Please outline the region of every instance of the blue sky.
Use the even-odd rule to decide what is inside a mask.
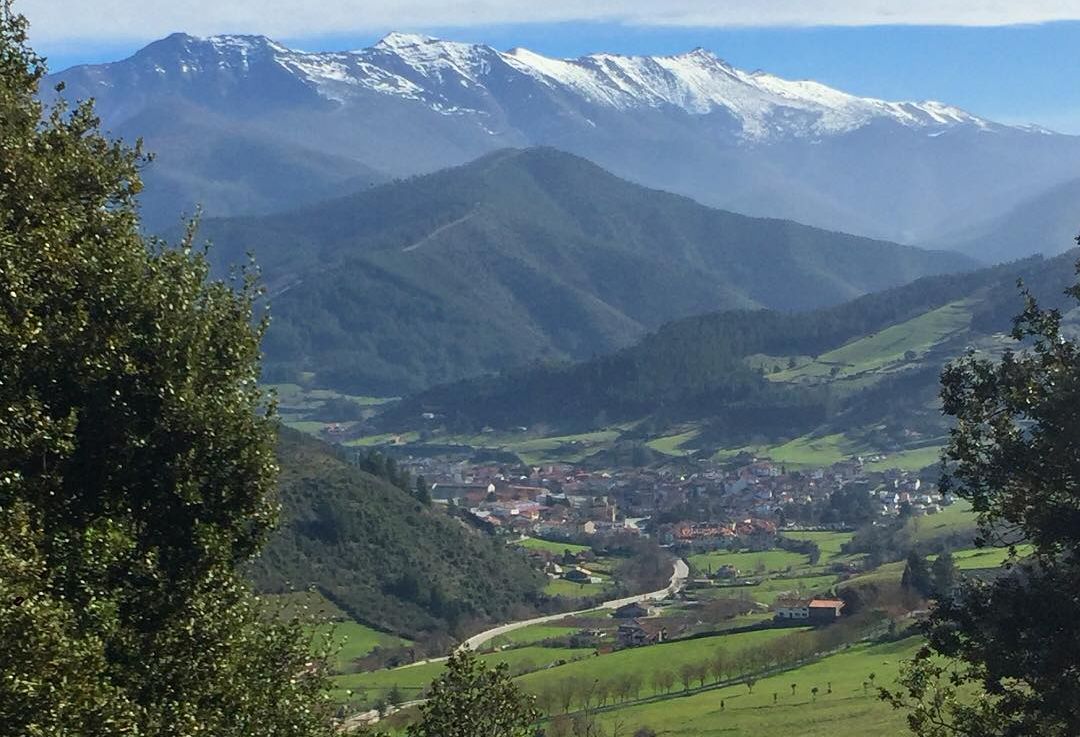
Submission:
[[[292,37],[287,33],[270,33],[290,46],[315,50],[359,48],[373,43],[388,29],[423,32],[457,40],[483,42],[503,49],[521,45],[547,55],[574,56],[596,51],[636,54],[668,54],[704,46],[737,66],[749,69],[761,68],[789,78],[812,78],[853,93],[893,99],[939,99],[1001,122],[1041,124],[1059,131],[1080,133],[1080,21],[992,25],[779,25],[692,26],[588,20],[580,21],[450,25],[396,24],[344,33],[316,33]],[[157,36],[127,32],[124,38],[110,38],[102,31],[81,39],[77,33],[59,34],[52,30],[35,46],[49,56],[54,71],[76,63],[109,61],[127,56]],[[170,28],[198,33],[258,31],[234,20],[217,28]]]

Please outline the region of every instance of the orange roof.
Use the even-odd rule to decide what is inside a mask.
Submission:
[[[810,601],[809,606],[812,607],[835,608],[844,606],[844,601],[837,599],[814,599]]]

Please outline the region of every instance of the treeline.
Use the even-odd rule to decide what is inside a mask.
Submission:
[[[549,716],[603,708],[644,698],[694,690],[731,682],[743,682],[751,692],[759,678],[781,669],[793,667],[864,637],[882,625],[883,617],[872,611],[820,629],[794,631],[750,648],[732,652],[722,647],[717,647],[697,660],[685,663],[676,668],[658,667],[649,671],[640,670],[623,672],[606,678],[569,677],[539,688],[534,691],[538,708]],[[664,644],[649,646],[657,651],[656,663],[662,664]],[[796,689],[801,686],[808,691],[806,684],[794,684]]]

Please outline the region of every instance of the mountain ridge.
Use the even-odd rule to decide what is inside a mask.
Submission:
[[[220,275],[253,251],[271,294],[274,322],[267,336],[268,373],[277,381],[294,381],[299,373],[314,372],[328,385],[360,394],[396,395],[446,380],[496,371],[539,360],[588,357],[620,348],[667,320],[725,308],[810,309],[930,274],[969,269],[975,262],[955,253],[929,251],[804,226],[789,221],[753,218],[706,207],[692,200],[625,181],[582,158],[547,148],[499,151],[462,166],[377,187],[286,214],[204,222],[202,235],[216,245],[210,252]]]
[[[397,34],[365,49],[348,52],[297,52],[262,37],[228,36],[202,40],[179,33],[151,44],[128,59],[103,65],[76,67],[50,76],[46,86],[64,81],[68,98],[94,97],[106,126],[129,137],[144,133],[150,151],[179,134],[167,127],[142,132],[131,122],[143,111],[183,99],[228,132],[318,153],[338,162],[323,175],[308,171],[307,178],[318,191],[348,186],[335,170],[350,166],[392,177],[410,176],[460,164],[501,148],[546,145],[583,156],[623,177],[744,214],[779,217],[826,228],[908,243],[923,242],[985,219],[1070,178],[1080,164],[1080,138],[991,122],[940,102],[900,103],[857,97],[809,80],[789,81],[767,73],[741,71],[702,49],[675,56],[638,57],[598,53],[572,60],[551,59],[522,49],[503,52],[487,46]],[[224,175],[208,164],[182,171],[189,185],[169,210],[167,201],[147,209],[153,223],[175,221],[179,210],[201,202],[207,214],[223,216],[287,210],[296,205],[295,193],[279,189],[254,199],[216,197]],[[266,187],[256,161],[231,173],[249,191]],[[184,162],[161,160],[159,169],[183,168]]]

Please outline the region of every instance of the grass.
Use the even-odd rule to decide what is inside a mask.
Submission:
[[[446,663],[441,661],[368,672],[334,676],[332,696],[335,701],[341,702],[357,700],[363,703],[372,703],[381,695],[396,685],[406,700],[417,698],[422,690],[442,673]],[[543,668],[553,663],[587,655],[593,651],[585,649],[549,648],[534,646],[501,651],[480,655],[479,659],[489,665],[505,663],[512,669],[526,667]],[[348,694],[349,690],[354,692],[353,697]]]
[[[723,461],[745,451],[760,457],[765,457],[792,468],[823,468],[859,456],[886,455],[883,461],[866,462],[865,468],[870,471],[893,469],[916,471],[938,463],[941,446],[936,444],[923,447],[906,449],[887,454],[843,433],[834,433],[826,435],[805,435],[781,444],[720,449],[712,458],[717,461]]]
[[[789,568],[794,569],[808,565],[808,558],[804,555],[782,550],[770,550],[758,552],[740,552],[716,551],[690,556],[688,561],[691,566],[702,572],[716,571],[723,566],[731,565],[739,569],[742,576],[751,576],[758,572],[762,574],[781,572]]]
[[[840,549],[854,537],[854,533],[837,531],[782,531],[783,536],[792,539],[811,541],[818,545],[822,555],[821,562],[828,563],[835,559],[845,557]]]
[[[1003,548],[993,547],[989,548],[975,548],[953,551],[954,562],[958,570],[974,570],[1001,567],[1010,557],[1008,548]],[[1017,546],[1017,559],[1021,559],[1031,554],[1033,547],[1027,544]],[[931,561],[937,556],[929,556]]]
[[[795,367],[766,375],[771,381],[786,382],[817,381],[848,378],[870,372],[887,372],[919,360],[935,346],[969,327],[972,315],[972,305],[968,300],[962,300],[944,306],[902,323],[891,326],[877,333],[862,337]],[[916,355],[913,361],[906,359],[905,354],[910,351]],[[778,359],[779,365],[786,366],[786,359]],[[838,373],[833,377],[833,369],[838,369]]]
[[[685,663],[698,663],[720,649],[731,655],[760,645],[773,639],[791,633],[793,629],[777,629],[716,636],[621,650],[605,655],[583,659],[554,668],[538,671],[522,676],[518,680],[522,686],[535,693],[567,678],[579,678],[589,681],[596,679],[605,679],[627,672],[640,672],[644,679],[642,695],[654,692],[649,678],[653,672],[664,670],[675,672]]]
[[[865,464],[865,468],[870,471],[879,471],[889,469],[896,469],[912,471],[918,471],[929,466],[935,465],[940,461],[941,445],[932,445],[924,447],[906,450],[890,454],[883,460]]]
[[[342,394],[332,390],[320,389],[307,389],[295,383],[282,383],[278,384],[268,384],[263,387],[274,391],[277,395],[280,404],[283,408],[294,409],[315,409],[328,399],[346,399],[364,407],[371,407],[381,405],[393,400],[389,398]]]
[[[387,433],[356,438],[345,442],[344,445],[354,447],[373,447],[383,445],[389,445],[409,443],[419,439],[419,433],[415,432],[399,433]]]
[[[937,514],[911,518],[907,523],[906,531],[911,539],[922,542],[931,542],[942,538],[970,533],[974,536],[976,525],[976,517],[967,501],[959,500],[953,504],[945,507]]]
[[[697,429],[693,429],[679,434],[656,438],[647,442],[646,445],[653,450],[666,455],[673,456],[679,456],[688,454],[689,450],[683,450],[682,446],[698,437],[701,432]]]
[[[600,718],[609,729],[618,722],[628,734],[642,726],[647,726],[668,737],[757,737],[761,735],[798,735],[802,737],[835,737],[839,735],[898,735],[906,733],[904,715],[878,699],[872,688],[864,690],[863,683],[871,672],[876,674],[875,685],[888,686],[896,679],[900,662],[913,656],[919,644],[917,637],[894,643],[856,646],[812,664],[760,680],[751,692],[741,684],[690,696],[673,698],[637,706],[631,706],[602,714]],[[819,690],[816,699],[810,694],[815,685]],[[790,687],[792,683],[798,684],[794,696]],[[826,693],[831,682],[832,693]]]
[[[578,553],[590,550],[588,546],[580,545],[572,543],[560,541],[554,541],[531,537],[514,542],[525,548],[535,550],[543,550],[554,554],[559,555],[568,550],[572,553]]]
[[[321,642],[324,636],[330,635],[337,650],[335,654],[335,668],[340,674],[349,670],[353,661],[367,655],[379,645],[387,648],[411,644],[408,640],[376,630],[365,625],[352,621],[340,621],[316,625],[313,629],[317,642]]]
[[[576,598],[583,599],[601,595],[610,588],[607,582],[595,583],[577,583],[561,579],[551,579],[544,589],[544,593],[550,596],[561,596],[567,598]]]
[[[809,575],[792,578],[768,578],[756,586],[730,586],[704,590],[712,593],[712,597],[717,599],[746,597],[758,602],[771,606],[774,602],[788,594],[799,594],[824,593],[836,585],[837,577],[826,575]]]

